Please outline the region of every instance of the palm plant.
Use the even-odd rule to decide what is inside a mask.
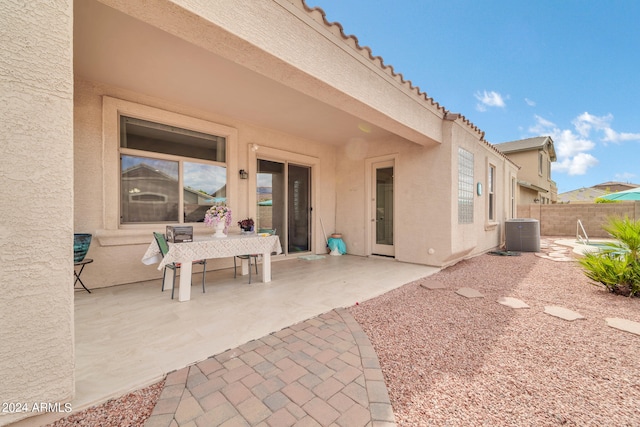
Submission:
[[[628,218],[611,217],[603,228],[617,241],[608,244],[598,252],[586,254],[579,262],[584,269],[584,274],[590,279],[605,286],[611,292],[622,295],[633,296],[640,293],[640,221],[635,221]]]

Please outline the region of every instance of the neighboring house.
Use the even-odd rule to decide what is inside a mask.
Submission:
[[[383,255],[404,262],[443,267],[500,246],[505,220],[516,217],[518,167],[484,139],[484,133],[463,116],[449,112],[343,31],[341,25],[328,23],[320,9],[309,9],[302,0],[156,0],[151,2],[112,0],[62,0],[25,8],[20,1],[4,5],[0,25],[6,33],[0,63],[2,72],[3,162],[1,177],[5,203],[0,206],[4,243],[0,251],[3,264],[1,303],[3,327],[0,337],[0,394],[6,402],[67,402],[74,394],[74,309],[72,247],[73,231],[94,234],[89,256],[95,260],[83,277],[95,288],[160,278],[161,272],[140,262],[153,232],[189,219],[196,235],[212,234],[189,213],[194,205],[207,206],[193,192],[225,199],[234,212],[234,221],[250,216],[260,221],[259,201],[266,206],[263,188],[270,188],[270,219],[281,237],[285,257],[298,252],[326,253],[325,230],[342,232],[350,254],[358,256]],[[555,161],[551,139],[537,150]],[[231,261],[216,259],[206,265],[213,270],[229,266]],[[548,186],[540,176],[538,196],[548,197]],[[22,413],[0,418],[0,423],[32,415]],[[130,167],[148,165],[136,175]],[[134,207],[146,201],[153,209]],[[544,180],[551,180],[544,162]]]
[[[611,181],[595,185],[590,188],[600,189],[606,192],[606,193],[610,193],[617,192],[639,187],[640,185],[630,183],[616,182]]]
[[[540,203],[544,204],[555,203],[557,199],[557,187],[551,177],[551,162],[556,162],[556,155],[553,140],[548,136],[541,136],[497,144],[493,145],[520,167],[518,174],[518,204]]]
[[[558,203],[594,203],[597,198],[604,195],[608,193],[607,191],[593,187],[587,188],[584,187],[579,189],[566,192],[558,194]]]
[[[179,211],[179,204],[180,194],[178,177],[170,175],[148,164],[143,159],[135,165],[124,169],[121,174],[120,192],[121,224],[129,224],[174,221]],[[185,223],[202,222],[207,209],[214,203],[226,201],[226,188],[223,186],[211,194],[187,186],[183,186],[182,196],[183,200],[183,215]]]
[[[604,195],[639,187],[639,185],[630,183],[614,182],[610,181],[586,188],[584,187],[579,189],[566,192],[558,195],[558,203],[594,203],[598,197],[604,196]]]

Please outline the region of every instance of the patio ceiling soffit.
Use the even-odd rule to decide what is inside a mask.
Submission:
[[[386,111],[379,95],[372,103],[339,87],[341,83],[347,84],[348,80],[330,83],[263,46],[243,33],[241,28],[226,28],[224,24],[235,20],[226,15],[217,17],[218,9],[204,5],[200,13],[210,15],[209,19],[180,5],[180,1],[150,0],[151,4],[118,0],[88,0],[74,3],[74,69],[77,77],[137,91],[158,98],[236,118],[247,122],[325,143],[341,144],[353,139],[395,141],[404,140],[423,145],[438,144],[441,139],[441,126],[437,124],[444,110],[423,103],[422,111],[407,103],[411,119],[407,121],[407,115]],[[296,7],[287,0],[273,0],[270,13],[292,18],[292,10],[306,19],[291,19],[310,27],[319,25],[302,6]],[[409,95],[405,85],[395,84],[400,102]],[[253,2],[239,2],[240,10],[232,10],[228,13],[243,13],[240,6],[253,7]],[[423,114],[432,115],[431,125],[425,125]]]

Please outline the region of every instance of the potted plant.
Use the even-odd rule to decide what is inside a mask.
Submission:
[[[243,232],[253,232],[254,230],[254,220],[251,218],[247,218],[237,222]]]
[[[231,209],[225,204],[216,204],[207,210],[205,215],[204,222],[207,226],[215,227],[216,231],[213,237],[226,237],[225,231],[231,223],[232,218],[231,213]]]

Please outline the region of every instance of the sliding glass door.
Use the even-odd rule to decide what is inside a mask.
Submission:
[[[280,238],[285,253],[308,252],[311,248],[311,167],[293,164],[292,163],[258,159],[257,188],[257,230],[275,229]]]

